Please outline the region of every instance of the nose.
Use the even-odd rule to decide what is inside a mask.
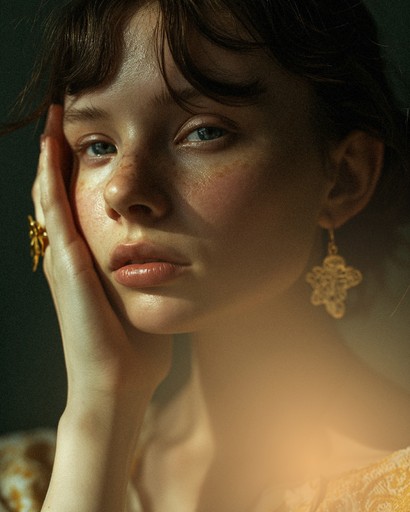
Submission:
[[[134,221],[154,221],[167,216],[171,208],[170,200],[165,190],[165,180],[161,180],[156,172],[142,167],[139,163],[136,158],[127,157],[123,157],[105,185],[104,196],[107,215],[116,220],[121,217],[127,220]]]

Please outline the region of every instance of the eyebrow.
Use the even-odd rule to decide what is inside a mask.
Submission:
[[[107,120],[110,116],[107,110],[92,106],[86,106],[84,107],[72,107],[67,109],[64,114],[64,124],[72,124],[90,121],[100,121]],[[183,102],[191,103],[194,100],[203,98],[211,99],[202,92],[192,86],[179,89],[174,89],[175,96]],[[156,106],[162,107],[166,107],[175,102],[173,94],[167,89],[158,94],[149,102]],[[263,86],[257,95],[260,96],[264,91],[265,93]]]
[[[70,124],[78,122],[104,120],[108,118],[109,116],[108,112],[102,109],[95,107],[87,107],[89,106],[80,108],[72,107],[65,111],[64,116],[64,124]]]
[[[87,106],[83,107],[71,107],[66,110],[64,114],[64,124],[72,124],[90,121],[99,121],[106,120],[111,116],[106,110],[92,106]],[[177,89],[175,91],[176,96],[182,100],[188,102],[201,97],[205,97],[204,94],[193,87],[185,87],[187,88]],[[175,102],[175,101],[172,95],[168,90],[164,90],[159,94],[154,96],[151,103],[157,106],[164,107]]]

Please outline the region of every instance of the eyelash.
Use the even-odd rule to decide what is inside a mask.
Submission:
[[[211,125],[204,125],[190,130],[188,134],[181,139],[180,143],[186,143],[194,145],[206,143],[218,142],[220,140],[230,135],[227,129]],[[116,146],[112,143],[102,140],[92,140],[79,145],[75,152],[95,162],[116,155],[118,151]]]
[[[116,145],[105,140],[94,139],[92,140],[79,141],[77,144],[72,146],[74,154],[77,156],[78,160],[83,162],[87,166],[98,166],[106,163],[108,159],[110,159],[117,154],[118,151]],[[110,152],[98,154],[105,150]]]
[[[96,141],[89,144],[83,149],[85,154],[89,157],[92,158],[102,158],[107,156],[108,155],[117,153],[117,149],[114,144],[109,143],[104,141]],[[94,154],[90,155],[88,152],[94,148],[98,147],[96,146],[100,146],[100,151],[111,147],[115,150],[113,151],[108,153],[100,154]]]
[[[204,142],[209,142],[220,139],[228,134],[227,130],[223,128],[216,126],[202,126],[195,129],[190,132],[185,138],[186,141],[191,142],[197,143]],[[190,140],[189,137],[196,133],[198,134],[198,140]],[[209,138],[206,138],[208,134]],[[205,138],[201,138],[202,135]],[[214,138],[215,133],[216,131],[216,135]]]

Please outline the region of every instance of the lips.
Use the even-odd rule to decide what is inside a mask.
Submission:
[[[189,265],[187,261],[173,249],[149,243],[126,244],[119,245],[114,251],[110,259],[110,269],[113,273],[116,281],[123,286],[134,288],[144,288],[161,285],[176,278],[186,271]]]

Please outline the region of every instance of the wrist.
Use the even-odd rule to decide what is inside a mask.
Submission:
[[[112,436],[123,438],[126,434],[132,438],[142,425],[144,417],[152,396],[152,391],[141,392],[113,393],[98,392],[84,393],[70,391],[68,395],[66,407],[60,419],[58,430],[66,433],[72,431],[80,435],[94,437],[99,434],[106,436],[111,432]]]
[[[121,511],[125,509],[126,492],[132,470],[138,439],[148,402],[145,396],[136,398],[136,404],[131,411],[125,409],[125,404],[120,400],[114,400],[111,396],[93,403],[88,398],[82,402],[78,400],[69,402],[60,419],[57,434],[57,446],[53,472],[47,497],[43,510],[63,512],[104,512]]]

